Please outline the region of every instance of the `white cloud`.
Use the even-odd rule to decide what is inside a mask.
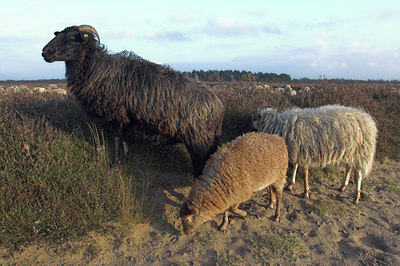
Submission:
[[[187,22],[191,20],[191,19],[186,13],[182,12],[177,12],[167,18],[170,22]]]
[[[132,28],[125,28],[127,29],[119,30],[114,30],[111,32],[105,32],[103,35],[107,38],[117,39],[130,38],[138,36],[138,31]]]
[[[271,23],[269,24],[268,24],[261,28],[265,31],[265,32],[275,34],[281,34],[281,30],[278,25],[274,24],[275,23]]]
[[[143,35],[145,39],[147,39],[157,41],[171,41],[175,42],[190,41],[190,39],[184,34],[180,32],[176,31],[153,32],[148,31],[150,32],[147,32]]]
[[[254,17],[259,17],[261,18],[265,16],[265,15],[264,11],[260,10],[252,10],[254,11],[250,11],[249,14]]]
[[[228,18],[224,17],[218,17],[208,21],[207,26],[207,32],[212,35],[233,36],[237,36],[250,35],[257,36],[262,33],[281,34],[281,30],[277,24],[273,23],[267,23],[262,26],[255,25],[255,23],[252,24],[245,20],[232,20]]]
[[[380,66],[376,63],[374,62],[373,62],[369,62],[368,61],[367,66],[371,68],[376,68]]]
[[[243,20],[237,21],[232,21],[229,19],[225,17],[220,17],[213,19],[209,20],[207,26],[207,30],[210,34],[215,35],[233,36],[244,35],[254,34],[256,32],[255,27],[251,25],[247,22]]]
[[[387,21],[389,20],[400,21],[400,10],[398,7],[397,9],[387,10],[375,10],[371,12],[370,12],[369,16],[373,19],[377,20],[381,22],[382,20]]]

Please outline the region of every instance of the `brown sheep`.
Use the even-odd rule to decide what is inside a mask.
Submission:
[[[219,148],[215,154],[208,160],[201,176],[194,183],[192,187],[187,200],[185,200],[180,210],[180,216],[182,220],[183,229],[186,234],[191,234],[197,230],[198,226],[204,222],[209,220],[215,215],[224,211],[224,218],[219,230],[225,231],[228,224],[228,209],[232,212],[240,216],[245,217],[248,213],[238,209],[238,205],[243,202],[249,200],[252,196],[253,192],[258,191],[270,186],[270,203],[269,207],[272,208],[276,196],[277,202],[275,216],[275,220],[279,222],[282,192],[286,179],[286,173],[288,165],[288,152],[284,141],[281,137],[260,132],[253,132],[242,135],[235,140]]]

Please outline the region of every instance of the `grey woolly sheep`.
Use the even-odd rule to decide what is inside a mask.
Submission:
[[[355,197],[355,202],[359,202],[362,178],[368,176],[372,168],[376,148],[377,136],[377,128],[374,119],[368,114],[360,109],[336,105],[328,105],[315,108],[309,108],[305,109],[295,108],[279,113],[273,107],[266,107],[260,110],[256,109],[253,119],[253,127],[259,131],[282,136],[286,143],[289,154],[289,163],[294,166],[292,180],[287,188],[291,190],[295,182],[295,178],[298,166],[302,167],[302,171],[304,179],[304,196],[309,198],[308,173],[309,167],[324,167],[330,165],[342,165],[346,167],[346,174],[342,185],[339,191],[344,191],[348,184],[351,172],[354,172],[357,185],[357,189]]]
[[[184,202],[180,211],[184,233],[190,234],[196,231],[199,225],[208,220],[213,216],[224,211],[224,217],[220,229],[225,231],[228,224],[228,209],[233,212],[243,217],[247,215],[246,212],[238,209],[239,204],[250,199],[255,191],[261,190],[269,186],[270,188],[270,203],[269,207],[272,208],[276,196],[277,200],[275,215],[275,220],[279,222],[282,192],[286,179],[286,174],[288,163],[288,154],[286,146],[282,138],[276,135],[271,135],[260,132],[251,132],[239,137],[230,143],[219,148],[211,157],[207,162],[203,172],[199,179],[195,180],[188,197]]]
[[[92,26],[86,25],[66,27],[62,32],[56,32],[54,37],[43,49],[42,55],[46,62],[65,61],[66,67],[66,79],[71,91],[86,109],[90,113],[100,117],[112,125],[112,134],[114,146],[113,166],[119,162],[119,147],[122,139],[123,153],[127,155],[127,144],[122,138],[125,132],[134,126],[142,128],[144,132],[163,135],[168,137],[174,142],[180,142],[186,145],[191,158],[195,177],[200,175],[207,159],[219,147],[224,108],[222,103],[214,93],[206,86],[186,77],[182,74],[167,67],[147,61],[136,55],[126,51],[115,54],[109,54],[101,43],[98,33]]]

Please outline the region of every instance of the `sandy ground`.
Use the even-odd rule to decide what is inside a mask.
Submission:
[[[180,204],[190,189],[189,172],[185,173],[162,169],[151,182],[154,189],[154,207],[150,213],[148,222],[134,225],[126,232],[119,234],[117,230],[107,230],[107,225],[103,232],[94,232],[79,241],[47,244],[35,244],[21,247],[18,251],[4,247],[0,248],[0,264],[44,264],[59,265],[64,264],[121,265],[125,264],[146,265],[257,265],[262,264],[363,265],[400,265],[400,163],[387,160],[383,162],[375,162],[373,173],[363,182],[362,197],[358,205],[353,204],[355,185],[351,183],[345,192],[339,193],[340,183],[338,179],[330,177],[331,173],[318,170],[323,178],[310,180],[312,192],[309,200],[302,198],[302,183],[299,177],[292,193],[285,191],[283,197],[283,204],[280,223],[271,220],[275,210],[267,209],[268,191],[262,191],[255,194],[252,200],[239,206],[250,214],[244,219],[233,215],[227,232],[223,233],[218,230],[218,225],[222,219],[222,214],[202,225],[197,233],[190,236],[183,234],[180,220],[178,216]]]

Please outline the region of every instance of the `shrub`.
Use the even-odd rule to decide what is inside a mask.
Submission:
[[[71,99],[62,99],[55,97],[38,97],[31,95],[16,94],[1,96],[0,101],[0,211],[0,242],[9,242],[16,243],[47,238],[56,239],[80,236],[108,221],[123,220],[134,215],[137,208],[133,195],[131,177],[123,175],[119,170],[110,171],[105,139],[101,131],[73,104]]]

